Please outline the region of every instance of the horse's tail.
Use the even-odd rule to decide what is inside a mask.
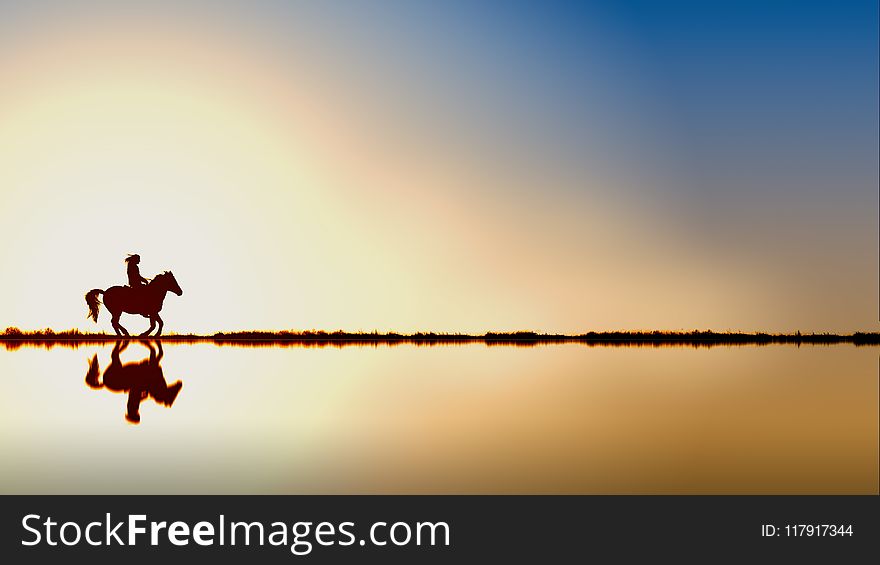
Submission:
[[[96,353],[90,362],[89,369],[86,376],[85,381],[90,388],[97,389],[103,386],[99,381],[100,374],[100,370]]]
[[[87,316],[97,323],[99,311],[99,307],[101,303],[99,297],[104,291],[97,289],[93,289],[84,296],[89,309]]]

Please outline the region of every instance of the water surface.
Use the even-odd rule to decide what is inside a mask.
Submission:
[[[473,344],[448,346],[244,347],[189,344],[159,344],[131,342],[113,364],[114,343],[69,347],[0,349],[0,490],[4,493],[831,493],[878,493],[878,348],[853,346],[589,347],[575,343],[520,347]],[[130,423],[133,407],[140,420]]]

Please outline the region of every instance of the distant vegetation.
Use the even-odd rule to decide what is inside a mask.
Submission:
[[[605,332],[590,332],[574,335],[546,334],[529,331],[505,332],[488,332],[481,335],[420,332],[414,334],[349,332],[339,330],[332,332],[310,330],[306,331],[257,331],[219,332],[211,335],[173,334],[150,339],[159,339],[166,342],[191,343],[207,342],[222,345],[256,346],[297,345],[307,346],[388,345],[406,344],[429,345],[480,343],[488,345],[515,345],[524,346],[560,343],[574,343],[592,346],[674,346],[687,345],[698,347],[725,345],[814,344],[819,345],[845,344],[864,345],[880,345],[880,333],[856,333],[844,335],[824,333],[818,334],[783,334],[701,331],[680,332],[672,331],[633,332],[627,331]],[[105,333],[85,333],[75,330],[56,332],[51,329],[26,332],[10,326],[0,336],[0,340],[8,349],[30,344],[49,347],[56,345],[75,346],[115,341],[119,337]],[[135,336],[126,339],[140,339]]]

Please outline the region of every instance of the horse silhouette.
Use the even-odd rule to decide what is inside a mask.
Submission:
[[[182,387],[182,381],[178,381],[168,386],[160,364],[163,354],[161,342],[155,341],[158,351],[147,341],[141,341],[150,351],[149,358],[136,362],[123,364],[120,359],[120,353],[125,350],[129,341],[117,341],[111,354],[111,364],[104,370],[102,378],[96,353],[92,358],[85,380],[86,384],[93,389],[105,388],[114,392],[128,392],[127,408],[125,419],[134,424],[140,423],[139,407],[142,401],[150,397],[159,404],[171,407]]]
[[[167,271],[151,279],[150,283],[139,288],[134,288],[127,286],[114,286],[105,290],[93,289],[84,296],[89,309],[88,317],[97,322],[100,303],[99,295],[104,294],[103,302],[112,315],[111,322],[117,335],[130,336],[129,332],[120,324],[119,320],[122,313],[138,314],[150,319],[150,328],[139,335],[146,336],[150,334],[158,322],[158,330],[156,336],[162,335],[163,322],[159,315],[167,292],[172,292],[180,296],[183,292],[171,271]]]

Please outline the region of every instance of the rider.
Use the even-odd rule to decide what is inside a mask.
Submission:
[[[131,254],[124,260],[127,264],[127,271],[129,286],[134,289],[140,288],[141,286],[145,285],[150,281],[140,275],[138,264],[140,261],[140,256],[137,254]]]

